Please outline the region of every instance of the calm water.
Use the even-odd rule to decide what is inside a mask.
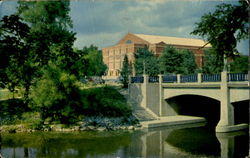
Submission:
[[[50,132],[23,134],[19,133],[15,134],[1,134],[1,144],[0,149],[1,153],[4,158],[18,158],[49,157],[54,158],[61,157],[65,158],[84,157],[112,157],[116,158],[118,157],[122,158],[129,157],[165,157],[173,158],[212,157],[219,157],[228,158],[232,157],[239,158],[243,158],[248,155],[249,147],[248,142],[249,140],[247,131],[219,135],[210,130],[205,127],[198,127],[200,128],[168,129],[156,129],[148,131],[141,131],[127,132],[123,131],[103,132],[91,132],[69,133],[60,133]]]

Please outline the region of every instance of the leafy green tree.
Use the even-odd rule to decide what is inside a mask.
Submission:
[[[72,22],[69,15],[70,7],[70,1],[34,1],[30,2],[24,1],[18,1],[19,6],[17,7],[18,11],[17,13],[30,27],[29,36],[26,42],[29,46],[29,56],[31,60],[25,64],[31,65],[31,69],[25,69],[28,75],[24,76],[25,81],[26,96],[28,96],[30,87],[32,83],[35,78],[39,78],[42,74],[40,71],[42,67],[47,65],[49,61],[54,62],[58,66],[66,71],[71,74],[76,74],[75,67],[75,62],[78,58],[78,54],[74,52],[72,48],[75,38],[75,33],[71,32],[72,26]]]
[[[203,67],[202,68],[202,73],[209,74],[213,74],[220,73],[223,69],[223,58],[221,56],[217,56],[215,51],[212,47],[211,49],[205,50],[204,63]]]
[[[248,58],[250,57],[246,56],[239,56],[241,57],[235,58],[235,60],[231,63],[230,64],[230,72],[235,73],[248,73],[249,63]]]
[[[103,75],[106,71],[107,70],[107,66],[105,65],[103,61],[103,57],[101,51],[97,49],[99,48],[91,44],[91,46],[89,47],[84,47],[83,49],[84,55],[85,53],[84,58],[85,60],[87,65],[85,65],[87,70],[86,73],[87,76],[99,76]]]
[[[128,61],[128,58],[126,54],[124,57],[123,64],[121,72],[121,74],[123,81],[122,79],[123,87],[127,87],[128,86],[129,78],[129,74],[130,76],[132,72],[132,68]]]
[[[182,54],[177,51],[178,50],[172,47],[166,47],[163,52],[159,59],[160,63],[160,69],[161,73],[168,74],[170,73],[179,74],[183,73],[183,69],[182,65],[183,61],[183,57]]]
[[[187,74],[193,74],[195,73],[197,69],[197,65],[195,59],[194,53],[188,50],[183,50],[179,53],[181,53],[183,60],[182,66],[181,64],[183,70],[183,74],[189,75]]]
[[[29,55],[29,46],[26,42],[28,37],[29,29],[28,25],[24,23],[20,17],[16,15],[12,15],[8,16],[4,16],[2,20],[0,22],[0,54],[1,58],[0,59],[0,86],[5,88],[6,87],[12,92],[14,93],[17,86],[26,85],[27,83],[26,79],[28,74],[27,70],[31,70],[32,69],[30,64],[29,61],[31,59]]]
[[[78,120],[79,113],[82,105],[80,103],[80,91],[77,85],[76,81],[77,81],[75,76],[69,74],[65,71],[60,68],[56,65],[50,62],[48,65],[43,68],[43,74],[40,80],[32,87],[31,96],[32,102],[31,100],[30,106],[34,109],[41,113],[42,120],[49,119],[52,121],[57,121],[61,123],[73,123]]]
[[[209,13],[202,16],[200,22],[196,24],[194,31],[190,33],[192,34],[201,36],[211,43],[216,52],[217,58],[221,58],[226,57],[234,58],[235,56],[234,52],[237,52],[236,48],[237,42],[248,37],[248,30],[249,26],[248,22],[248,18],[249,6],[248,8],[249,0],[239,1],[239,4],[235,5],[228,4],[224,4],[218,5],[216,10],[212,13]]]
[[[141,75],[145,73],[144,72],[150,76],[154,76],[159,74],[159,66],[157,57],[155,56],[154,55],[152,51],[149,51],[148,47],[143,47],[145,48],[139,48],[135,53],[135,70],[137,75]]]
[[[39,65],[39,67],[47,64],[49,60],[55,61],[59,60],[56,58],[60,57],[60,59],[64,64],[64,68],[70,68],[73,64],[74,59],[75,55],[72,49],[73,44],[75,39],[75,33],[71,32],[72,27],[72,23],[71,19],[69,15],[70,7],[70,1],[34,1],[30,2],[24,1],[19,1],[18,13],[23,20],[28,23],[31,28],[30,31],[30,36],[28,42],[31,45],[34,58]]]

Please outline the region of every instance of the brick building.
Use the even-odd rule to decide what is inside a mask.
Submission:
[[[122,68],[122,64],[125,54],[127,54],[129,62],[133,63],[134,59],[134,54],[137,50],[137,49],[145,47],[146,45],[150,48],[149,49],[153,51],[156,56],[160,56],[160,55],[163,51],[163,49],[167,46],[172,46],[176,48],[177,49],[186,49],[190,50],[195,53],[194,54],[196,59],[195,59],[198,66],[201,67],[203,63],[204,49],[205,49],[212,46],[209,44],[205,45],[205,41],[198,39],[186,38],[182,38],[163,36],[148,35],[140,34],[135,34],[129,33],[123,37],[116,45],[109,47],[103,48],[102,50],[104,63],[108,66],[108,71],[106,75],[107,78],[115,78],[119,76]]]

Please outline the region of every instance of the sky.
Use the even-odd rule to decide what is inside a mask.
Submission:
[[[177,1],[171,0],[73,0],[70,5],[71,8],[70,15],[73,21],[73,31],[77,33],[76,37],[77,39],[74,46],[80,49],[91,44],[98,46],[100,49],[106,47],[114,45],[124,36],[129,32],[143,34],[190,38],[195,38],[202,39],[199,36],[189,35],[195,29],[195,23],[200,21],[201,16],[207,13],[212,12],[216,9],[215,6],[222,3],[238,4],[236,0],[215,0],[211,1],[205,0],[181,0]],[[13,1],[4,1],[0,6],[0,17],[6,14],[15,13],[16,1],[12,0]],[[244,54],[249,54],[249,40],[246,40],[238,44],[237,49]]]

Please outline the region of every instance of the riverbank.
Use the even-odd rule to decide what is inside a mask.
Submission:
[[[46,131],[85,131],[90,130],[94,131],[125,130],[132,130],[139,127],[138,121],[132,114],[132,110],[125,98],[119,91],[122,88],[103,85],[96,87],[91,87],[79,90],[78,97],[74,97],[77,99],[72,99],[75,95],[63,100],[55,100],[47,105],[37,104],[33,101],[28,104],[24,104],[22,98],[10,99],[0,101],[0,131],[3,132],[14,133],[23,132]],[[48,100],[44,98],[46,102]]]
[[[125,130],[137,130],[141,129],[141,125],[123,125],[110,127],[96,126],[88,126],[74,125],[68,126],[64,124],[58,124],[50,125],[46,126],[46,125],[41,128],[43,129],[36,130],[38,129],[33,129],[29,128],[24,124],[20,124],[16,125],[4,125],[0,127],[0,132],[3,133],[21,133],[23,132],[28,133],[40,131],[45,131],[66,132],[74,132],[79,131],[77,132],[86,131],[106,131]]]
[[[141,126],[137,120],[137,119],[132,116],[126,119],[125,121],[123,117],[110,118],[97,116],[98,117],[86,117],[84,120],[72,125],[62,124],[50,124],[45,122],[45,123],[35,127],[34,126],[33,124],[18,124],[2,125],[0,128],[0,132],[13,133],[27,132],[46,131],[66,132],[83,131],[104,131],[125,130],[134,130],[141,129],[142,126]]]

